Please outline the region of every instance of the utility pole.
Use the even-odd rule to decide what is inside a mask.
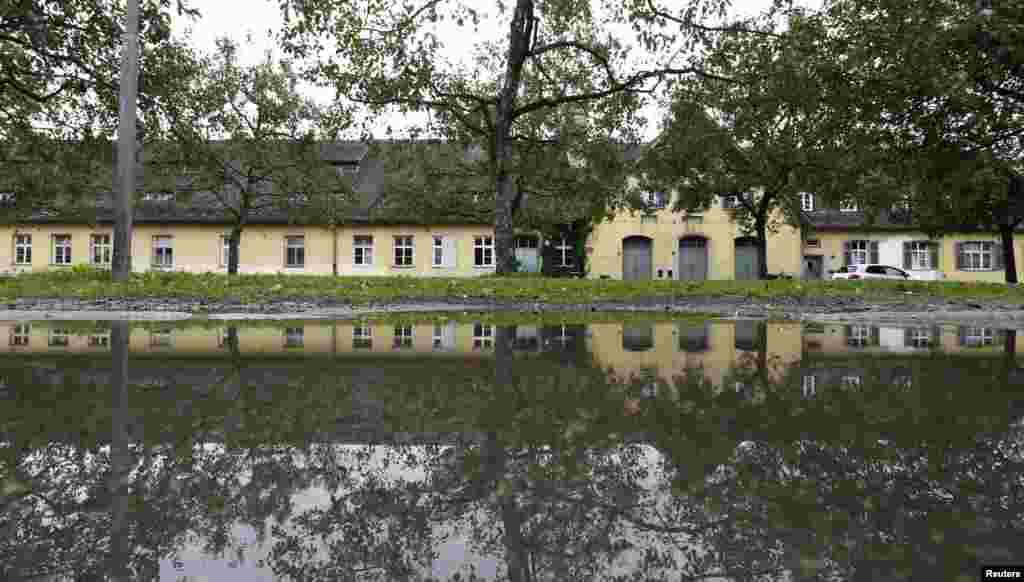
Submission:
[[[117,160],[118,187],[115,196],[115,219],[112,264],[112,276],[114,281],[126,281],[132,272],[131,250],[132,228],[132,197],[136,184],[136,106],[139,58],[138,36],[139,14],[138,0],[127,0],[127,19],[123,41],[123,53],[120,78],[120,99]]]

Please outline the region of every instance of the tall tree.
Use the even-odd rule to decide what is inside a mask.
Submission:
[[[160,111],[161,133],[146,146],[147,187],[173,192],[180,189],[211,196],[213,202],[232,222],[227,263],[229,275],[238,273],[240,236],[250,220],[267,211],[284,211],[297,221],[314,214],[337,225],[354,202],[352,181],[324,159],[324,149],[349,122],[345,111],[325,110],[301,94],[297,77],[288,61],[276,61],[270,53],[256,66],[239,65],[236,45],[224,38],[211,58],[199,59],[195,81],[175,100]]]
[[[791,42],[788,36],[771,32],[766,22],[761,34],[724,34],[705,61],[705,68],[717,75],[678,85],[660,136],[645,152],[641,165],[645,179],[639,183],[647,189],[677,192],[676,211],[705,211],[722,195],[732,202],[736,221],[756,239],[759,258],[760,279],[767,276],[767,234],[780,226],[777,217],[797,227],[804,223],[800,197],[813,183],[813,174],[826,172],[836,158],[831,138],[838,117],[823,103],[815,88],[815,72],[805,65],[805,47]]]
[[[643,121],[638,113],[646,95],[654,91],[663,77],[704,74],[695,57],[699,42],[723,30],[710,20],[723,12],[726,3],[719,0],[690,0],[683,6],[665,10],[652,1],[622,2],[581,0],[517,0],[510,6],[495,0],[492,14],[457,0],[438,0],[400,4],[379,0],[320,0],[312,2],[282,2],[286,23],[283,43],[287,50],[299,57],[315,57],[316,62],[309,77],[334,87],[338,96],[369,105],[372,111],[429,112],[428,120],[415,129],[419,136],[424,131],[455,143],[476,145],[484,154],[484,177],[493,196],[497,273],[514,271],[513,228],[525,194],[523,180],[537,169],[518,166],[515,157],[524,144],[545,143],[562,149],[598,141],[636,142]],[[444,39],[452,34],[478,33],[482,26],[493,26],[497,36],[483,39],[463,55],[448,57]],[[560,111],[570,111],[586,139],[580,142],[561,134],[555,119]],[[636,33],[635,46],[623,41],[615,32],[631,29]],[[561,155],[546,157],[560,164]]]

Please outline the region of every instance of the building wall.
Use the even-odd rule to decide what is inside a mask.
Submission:
[[[955,245],[959,242],[972,241],[986,241],[999,242],[999,236],[988,234],[954,234],[943,237],[941,253],[942,268],[948,280],[962,281],[1005,282],[1005,269],[986,271],[962,271],[956,269]],[[1024,243],[1018,235],[1014,242],[1014,252],[1016,263],[1018,280],[1024,280]]]
[[[333,262],[337,259],[339,275],[384,276],[391,275],[467,277],[493,273],[494,267],[474,267],[474,236],[493,235],[492,227],[481,225],[457,225],[438,227],[410,226],[358,226],[339,228],[335,247],[335,234],[328,228],[319,226],[251,225],[242,231],[239,249],[239,272],[244,273],[288,273],[330,275],[333,271]],[[132,247],[133,271],[142,272],[153,268],[154,236],[172,236],[173,270],[189,272],[227,272],[222,239],[231,229],[225,225],[151,224],[135,224]],[[39,224],[2,227],[0,235],[7,243],[0,246],[0,268],[13,272],[40,271],[65,267],[52,265],[52,235],[69,234],[72,242],[71,265],[90,265],[90,237],[94,234],[113,234],[111,225],[80,225]],[[434,234],[450,236],[455,242],[456,265],[450,267],[433,267],[432,262],[432,238]],[[301,268],[290,268],[285,265],[285,236],[305,236],[305,265]],[[374,238],[372,266],[354,266],[353,237],[357,235],[370,235]],[[394,236],[413,236],[413,266],[407,267],[394,266]],[[25,266],[15,265],[15,234],[30,234],[32,238],[32,263]]]
[[[723,209],[719,201],[702,213],[684,213],[671,211],[671,200],[666,208],[647,214],[636,211],[620,211],[612,219],[597,224],[587,242],[587,252],[590,278],[608,277],[621,280],[623,273],[622,240],[631,236],[643,236],[652,239],[652,279],[675,279],[679,277],[677,259],[680,240],[691,235],[707,238],[708,260],[708,280],[731,280],[735,278],[735,239],[745,235],[733,218],[732,211]],[[801,264],[800,230],[786,225],[781,225],[775,234],[768,232],[767,257],[768,272],[799,275]]]

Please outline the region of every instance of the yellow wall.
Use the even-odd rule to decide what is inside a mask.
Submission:
[[[272,273],[331,274],[336,251],[339,275],[474,276],[494,272],[494,267],[474,267],[474,236],[493,235],[493,228],[481,225],[459,225],[439,227],[409,226],[359,226],[339,228],[337,234],[337,250],[333,252],[334,236],[330,229],[318,226],[250,225],[243,231],[240,244],[240,273]],[[193,272],[227,272],[223,261],[221,237],[229,233],[229,228],[222,225],[147,224],[134,226],[132,253],[133,269],[139,272],[152,269],[154,236],[171,235],[173,242],[174,270]],[[0,237],[7,243],[0,246],[0,269],[18,272],[64,268],[51,265],[51,235],[68,233],[72,238],[72,265],[87,265],[90,261],[90,235],[95,234],[113,234],[109,225],[91,227],[87,225],[20,225],[0,228]],[[457,258],[455,268],[432,267],[432,237],[435,233],[455,238]],[[372,266],[354,266],[353,238],[356,234],[374,236],[374,260]],[[285,267],[285,236],[305,236],[305,264],[303,268]],[[394,267],[394,237],[398,235],[414,236],[414,265],[410,267]],[[14,236],[23,233],[32,235],[32,264],[25,266],[15,265]]]
[[[945,236],[942,240],[941,259],[942,267],[947,279],[959,281],[1005,282],[1005,269],[991,271],[962,271],[956,269],[955,243],[959,242],[972,241],[990,241],[998,243],[1000,240],[998,236],[973,234],[958,234]],[[1018,280],[1024,279],[1024,248],[1024,243],[1017,235],[1014,242],[1014,252],[1017,270]]]
[[[680,240],[688,236],[701,236],[707,238],[708,260],[708,278],[715,280],[730,280],[735,278],[735,239],[745,235],[733,218],[733,212],[722,208],[719,200],[712,207],[701,213],[679,213],[671,210],[671,201],[665,209],[653,211],[650,215],[634,211],[620,211],[612,219],[597,224],[587,243],[590,278],[603,276],[622,279],[622,239],[631,236],[643,236],[652,239],[652,277],[657,279],[657,270],[663,270],[663,278],[668,278],[667,273],[671,269],[674,278],[678,278],[677,254]],[[799,275],[801,263],[800,231],[787,225],[780,225],[776,234],[768,234],[767,258],[768,272]],[[647,224],[645,216],[656,216],[656,222]],[[689,220],[688,217],[698,216],[700,220]],[[772,220],[778,221],[780,216],[774,216]]]

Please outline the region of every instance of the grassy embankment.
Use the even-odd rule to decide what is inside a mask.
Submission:
[[[456,299],[563,304],[582,304],[594,302],[628,302],[655,299],[671,300],[692,297],[736,296],[759,300],[788,297],[854,297],[878,301],[940,299],[1024,303],[1024,287],[981,283],[868,281],[712,281],[696,282],[660,281],[628,282],[613,280],[555,279],[536,276],[488,277],[464,279],[395,277],[345,277],[286,275],[237,275],[168,273],[154,272],[134,275],[129,282],[113,283],[108,272],[77,268],[40,274],[25,274],[0,280],[0,302],[21,298],[76,298],[89,300],[107,298],[170,298],[261,303],[278,300],[325,299],[354,305],[405,300]]]

